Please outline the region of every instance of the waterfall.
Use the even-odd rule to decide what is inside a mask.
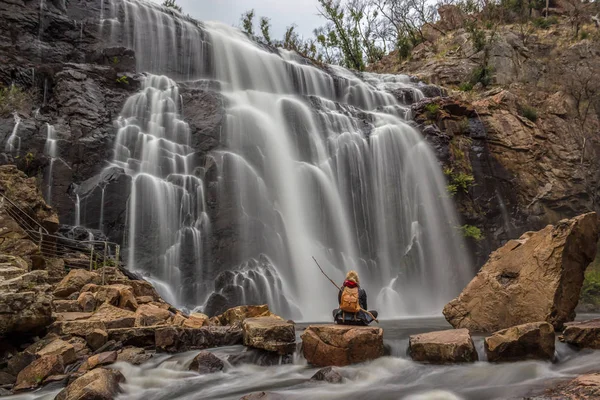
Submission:
[[[6,142],[5,149],[7,153],[15,153],[19,156],[21,144],[21,140],[18,135],[19,129],[21,123],[21,119],[17,113],[13,113],[14,122],[14,126],[10,136],[9,137]]]
[[[186,278],[181,271],[184,264],[192,264],[192,269],[201,275],[202,243],[209,226],[205,208],[203,182],[194,164],[194,149],[190,146],[191,139],[189,125],[180,119],[178,87],[175,82],[165,76],[148,75],[142,90],[127,100],[118,122],[119,127],[115,147],[115,156],[111,166],[123,168],[132,178],[132,188],[128,208],[128,263],[131,268],[151,273],[153,277],[169,286],[174,293],[178,304],[182,301],[180,289]]]
[[[238,30],[220,23],[199,23],[154,4],[136,0],[111,0],[102,17],[112,21],[103,32],[113,43],[136,49],[138,70],[167,76],[148,75],[142,90],[128,100],[119,119],[113,166],[124,168],[133,180],[128,209],[128,266],[147,273],[170,288],[180,303],[193,304],[195,299],[184,298],[184,287],[197,284],[208,267],[201,264],[204,240],[211,231],[205,205],[203,180],[190,145],[190,128],[181,118],[181,103],[176,80],[215,79],[227,109],[221,148],[211,154],[218,166],[218,204],[232,204],[226,218],[234,221],[236,244],[229,249],[243,264],[215,266],[221,270],[233,270],[224,288],[215,283],[214,291],[220,295],[235,293],[241,301],[258,296],[280,312],[284,295],[288,309],[300,309],[294,317],[306,320],[327,320],[337,303],[336,292],[320,274],[311,257],[316,257],[329,275],[340,283],[348,269],[358,269],[363,287],[369,292],[370,306],[387,318],[408,315],[438,314],[446,301],[454,297],[469,279],[471,269],[453,206],[445,190],[446,182],[434,154],[422,136],[407,121],[411,110],[391,93],[398,90],[411,91],[415,99],[423,96],[407,76],[395,75],[358,74],[336,66],[318,68],[291,51],[267,49],[253,42]],[[196,305],[208,294],[196,293]]]
[[[46,123],[47,137],[44,149],[44,154],[51,159],[47,171],[47,175],[46,179],[47,185],[45,196],[46,202],[50,205],[52,205],[53,170],[55,162],[58,157],[57,137],[54,126]]]

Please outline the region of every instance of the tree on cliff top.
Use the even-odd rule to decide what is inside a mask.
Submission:
[[[163,4],[161,4],[165,7],[171,8],[179,12],[182,12],[182,8],[176,2],[176,0],[164,0]]]

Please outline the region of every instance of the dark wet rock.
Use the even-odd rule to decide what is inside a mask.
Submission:
[[[240,400],[284,400],[285,396],[273,393],[267,392],[257,392],[241,397]]]
[[[485,350],[487,355],[488,361],[494,362],[515,361],[530,359],[537,359],[550,360],[554,359],[555,345],[555,336],[553,326],[546,322],[539,322],[521,325],[509,328],[495,333],[485,339]]]
[[[234,365],[251,364],[261,366],[273,366],[289,364],[293,363],[293,355],[283,355],[283,356],[273,352],[262,350],[249,348],[245,348],[243,351],[228,356],[227,360],[230,364]]]
[[[341,374],[337,370],[332,367],[327,367],[320,370],[311,377],[311,380],[316,381],[323,381],[335,384],[343,382],[343,378]]]
[[[455,363],[473,362],[478,360],[478,355],[471,337],[467,329],[458,329],[433,332],[409,336],[409,353],[412,359],[416,361],[438,364]]]
[[[105,345],[108,339],[108,335],[105,330],[95,329],[86,336],[86,341],[89,347],[94,351],[98,350],[100,348]]]
[[[134,347],[128,347],[120,350],[117,356],[117,362],[125,362],[129,363],[133,365],[140,365],[152,358],[152,353],[147,352],[143,349]]]
[[[218,357],[212,353],[207,351],[202,351],[195,357],[190,365],[189,370],[197,372],[201,374],[213,373],[215,372],[222,371],[225,367],[224,362]]]
[[[0,371],[0,386],[9,385],[13,385],[16,381],[16,376],[15,376],[3,371]]]

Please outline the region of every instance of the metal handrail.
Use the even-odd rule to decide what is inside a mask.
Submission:
[[[101,260],[102,266],[106,266],[108,261],[113,261],[118,267],[120,254],[120,245],[114,242],[93,240],[80,241],[61,236],[51,234],[35,219],[13,201],[3,194],[0,194],[0,207],[4,206],[7,213],[23,230],[30,239],[37,244],[41,254],[46,256],[53,257],[74,253],[78,253],[89,257],[89,269],[92,270],[93,266]],[[8,207],[4,202],[8,202]]]

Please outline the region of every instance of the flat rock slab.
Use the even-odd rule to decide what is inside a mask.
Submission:
[[[426,362],[436,364],[461,363],[478,361],[478,355],[471,337],[467,329],[450,330],[439,331],[409,336],[409,353],[413,360],[421,362]]]
[[[530,359],[542,359],[551,360],[554,358],[555,346],[555,336],[553,326],[546,322],[539,322],[520,325],[497,332],[485,339],[485,348],[488,360],[493,362],[512,361],[516,361]]]
[[[548,390],[545,394],[533,397],[532,399],[541,400],[563,400],[567,399],[588,400],[596,399],[600,398],[600,373],[596,373],[594,374],[588,374],[580,376],[567,383],[563,383],[552,389]]]
[[[271,317],[258,317],[256,318],[248,318],[244,320],[242,324],[244,345],[246,346],[273,352],[283,355],[290,354],[294,352],[296,348],[295,337],[295,329],[294,324],[286,322],[279,318]]]
[[[580,347],[585,348],[600,349],[600,319],[586,321],[566,324],[566,327],[563,333],[562,337],[565,342]]]
[[[302,333],[303,351],[304,356],[309,363],[318,367],[337,366],[344,366],[359,363],[378,358],[384,355],[383,338],[383,329],[375,327],[366,327],[343,325],[311,325]]]

